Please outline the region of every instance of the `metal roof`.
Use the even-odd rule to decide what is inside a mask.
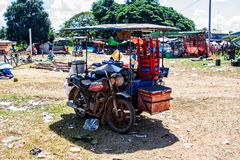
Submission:
[[[194,31],[187,31],[179,32],[180,34],[187,35],[192,35],[201,33],[205,33],[205,31],[201,30],[198,30]]]
[[[57,37],[59,38],[55,38],[54,41],[54,42],[63,41],[67,41],[71,38],[65,37]]]
[[[176,37],[181,37],[185,36],[198,34],[201,33],[205,33],[205,31],[204,31],[198,30],[200,31],[189,31],[175,32],[167,32],[163,34],[163,32],[152,32],[152,35],[155,36],[162,36],[165,35],[163,36]]]
[[[16,44],[16,42],[7,40],[1,40],[0,38],[0,43],[12,44]]]
[[[63,30],[70,30],[74,31],[79,30],[120,30],[137,31],[147,30],[150,31],[164,31],[179,30],[178,28],[167,26],[151,24],[142,23],[144,24],[131,23],[133,24],[107,24],[92,26],[88,26],[76,28],[67,28]]]
[[[87,39],[87,36],[74,36],[73,39]]]

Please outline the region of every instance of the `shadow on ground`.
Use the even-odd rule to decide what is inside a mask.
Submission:
[[[89,143],[80,140],[76,140],[74,137],[84,136],[87,135],[97,140],[98,144],[96,145],[96,149],[94,152],[98,154],[107,153],[115,154],[126,153],[131,153],[142,150],[150,150],[162,148],[169,146],[173,144],[179,140],[174,134],[170,133],[168,129],[163,127],[161,120],[152,119],[148,117],[143,116],[137,117],[136,124],[132,130],[128,134],[124,135],[113,132],[106,127],[102,126],[95,132],[89,132],[83,129],[84,120],[76,119],[74,114],[63,114],[61,120],[54,123],[50,125],[50,129],[60,136],[67,139],[72,143],[88,150],[91,150],[93,147],[93,145]],[[73,129],[68,129],[69,123],[75,124]],[[137,137],[134,135],[146,135],[146,138],[141,137]]]

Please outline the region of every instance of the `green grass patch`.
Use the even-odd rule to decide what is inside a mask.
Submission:
[[[0,97],[0,100],[3,100],[17,103],[24,102],[31,100],[32,98],[28,96],[21,96],[14,94],[12,95],[4,95]]]
[[[12,116],[16,114],[20,114],[16,112],[11,112],[7,110],[0,110],[0,116]]]
[[[46,107],[45,111],[56,115],[58,114],[59,115],[69,113],[73,111],[73,109],[72,109],[63,103],[64,104],[53,104]]]

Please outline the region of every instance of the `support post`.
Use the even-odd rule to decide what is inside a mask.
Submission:
[[[211,16],[212,4],[212,0],[209,0],[209,20],[208,33],[208,55],[210,55],[210,46],[211,42],[210,44],[211,34]]]
[[[32,30],[33,29],[29,28],[29,35],[30,49],[30,57],[32,57]]]
[[[87,30],[87,34],[86,45],[86,73],[88,73],[88,47],[89,35]]]
[[[129,46],[130,56],[129,60],[130,68],[130,77],[129,75],[130,79],[130,101],[132,104],[132,55],[131,42],[131,37],[130,39]],[[130,32],[130,36],[132,33],[133,32]]]
[[[165,35],[165,31],[163,31],[163,43],[162,54],[162,58],[161,56],[162,60],[162,68],[164,68],[164,60],[163,56],[164,50],[164,45],[165,37],[164,39]],[[160,43],[161,45],[161,42]]]

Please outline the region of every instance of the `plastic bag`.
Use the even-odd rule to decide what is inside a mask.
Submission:
[[[83,129],[85,129],[91,131],[96,131],[99,127],[99,120],[97,119],[86,119],[85,123],[84,124]]]
[[[67,79],[64,84],[64,87],[66,95],[69,96],[69,94],[73,87],[71,86],[69,86]]]

